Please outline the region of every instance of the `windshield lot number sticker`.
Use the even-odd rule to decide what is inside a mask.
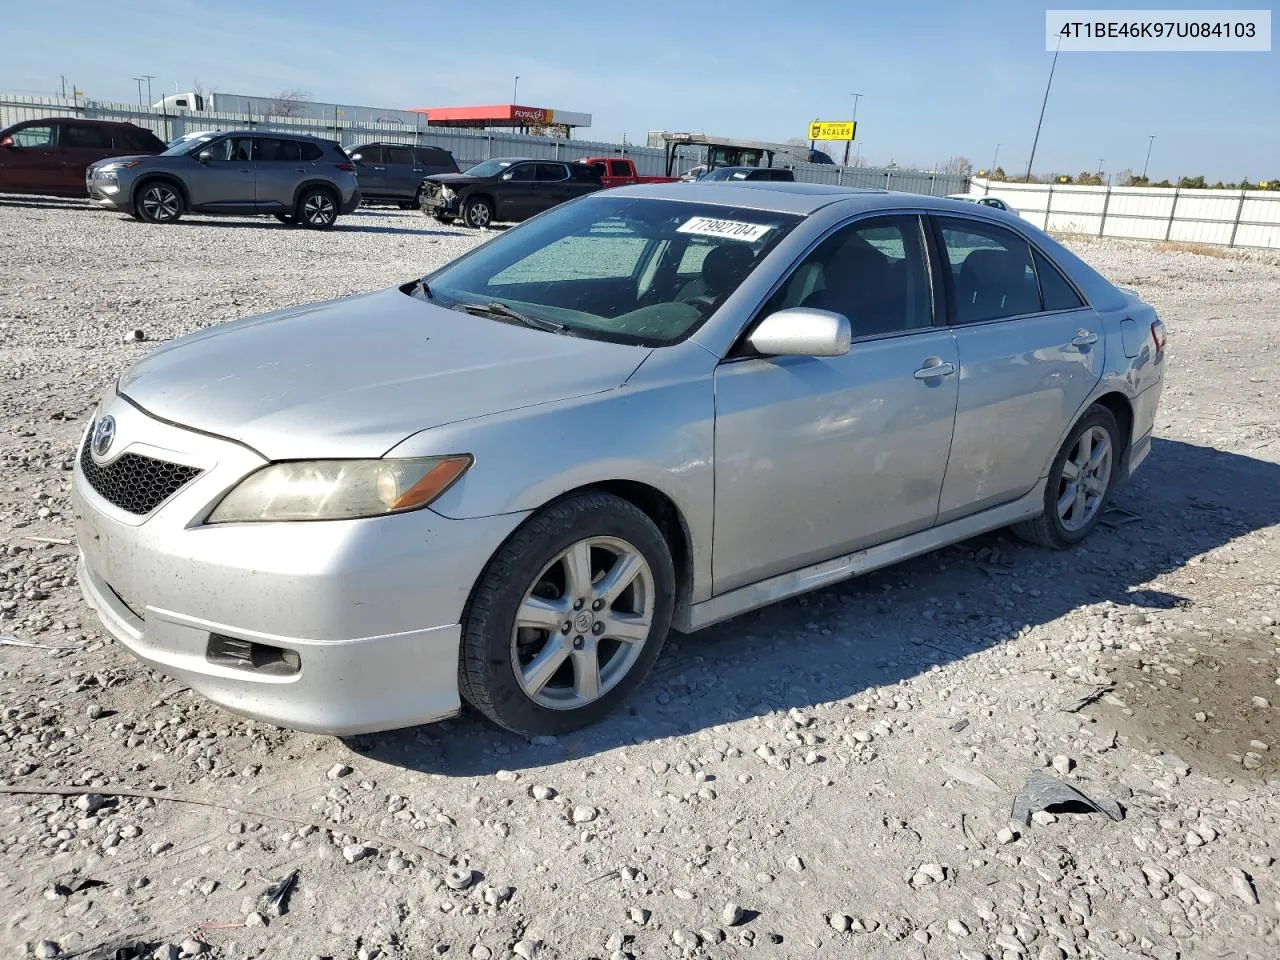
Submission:
[[[770,230],[772,226],[706,217],[695,217],[680,226],[676,232],[736,240],[752,243],[758,240]]]

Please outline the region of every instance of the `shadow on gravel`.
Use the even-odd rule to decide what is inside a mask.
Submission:
[[[1280,524],[1280,464],[1176,441],[1156,440],[1152,454],[1132,483],[1119,489],[1113,504],[1142,517],[1115,527],[1101,526],[1081,548],[1062,552],[1039,549],[1000,531],[849,581],[748,614],[693,635],[673,634],[655,668],[627,705],[595,726],[541,745],[497,728],[474,711],[442,724],[346,739],[352,750],[387,763],[444,776],[474,776],[596,755],[632,744],[705,731],[708,750],[715,739],[714,725],[850,697],[870,687],[889,685],[1011,639],[1024,626],[1051,622],[1080,606],[1107,601],[1159,610],[1182,605],[1184,598],[1139,586],[1249,532]],[[920,710],[916,722],[949,723]]]
[[[212,218],[200,219],[184,218],[176,223],[164,225],[166,229],[188,227],[208,227],[242,229],[253,229],[279,231],[292,231],[301,229],[291,224],[259,218]],[[448,237],[457,236],[456,232],[429,228],[415,229],[400,227],[346,223],[340,220],[327,232],[336,233],[375,233],[382,234],[439,237]]]
[[[86,198],[28,197],[22,196],[0,195],[0,207],[44,209],[96,211],[98,208],[91,206]]]

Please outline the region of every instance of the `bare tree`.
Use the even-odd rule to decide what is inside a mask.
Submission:
[[[804,138],[798,137],[791,137],[784,142],[788,145],[808,148],[809,143],[810,141]]]
[[[941,172],[945,174],[954,176],[967,177],[972,174],[974,167],[972,162],[969,158],[961,156],[953,156],[944,163],[941,168]]]
[[[290,117],[302,115],[303,105],[309,98],[309,93],[297,90],[286,90],[275,95],[270,106],[270,115],[282,117]]]

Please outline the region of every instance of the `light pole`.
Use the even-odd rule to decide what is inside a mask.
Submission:
[[[991,167],[988,171],[984,192],[984,195],[989,193],[989,186],[997,164],[999,151],[1001,144],[997,143],[995,150]]]
[[[854,98],[853,116],[852,118],[854,125],[854,132],[856,137],[856,119],[858,104],[862,94],[858,93],[853,93],[849,94]],[[847,142],[843,162],[843,166],[848,166],[850,148],[852,144],[852,140]]]
[[[1100,184],[1102,179],[1102,171],[1104,160],[1100,157],[1098,164],[1098,170],[1097,174]]]
[[[1057,60],[1060,52],[1061,40],[1060,36],[1054,55],[1038,121],[1031,151],[1028,162],[1025,181],[1030,182],[1032,166],[1049,94]]]
[[[517,74],[514,79],[513,90],[513,104],[518,104],[518,83],[520,78]]]
[[[151,81],[156,77],[153,75],[141,75],[147,82],[147,96],[146,105],[149,105],[153,103],[152,96],[152,88]]]
[[[144,76],[135,76],[133,78],[137,84],[138,90],[139,106],[143,106],[142,84],[146,77]]]
[[[1147,178],[1147,172],[1152,146],[1156,135],[1148,135],[1149,142],[1143,169],[1142,176],[1145,185]]]

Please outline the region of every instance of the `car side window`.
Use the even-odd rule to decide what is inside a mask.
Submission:
[[[413,151],[407,147],[388,147],[386,150],[387,157],[386,162],[391,164],[406,165],[412,166],[414,163]]]
[[[559,182],[569,179],[569,174],[567,169],[564,164],[554,163],[538,163],[536,166],[537,170],[536,179],[541,182]]]
[[[212,155],[211,159],[218,161],[243,162],[249,162],[254,156],[254,143],[252,138],[246,137],[229,137],[222,140],[212,142],[201,150],[208,150]]]
[[[1041,302],[1028,242],[1011,231],[995,225],[960,219],[940,218],[939,222],[947,259],[953,278],[956,306],[955,322],[959,324],[975,323],[1040,312]]]
[[[801,261],[767,303],[762,316],[793,307],[815,308],[843,314],[849,321],[853,338],[897,333],[931,326],[934,317],[932,287],[921,218],[911,214],[862,219],[836,231]]]
[[[323,151],[317,144],[308,142],[299,142],[301,154],[301,160],[305,162],[312,162],[320,160],[323,156]]]
[[[438,148],[421,148],[417,150],[420,165],[439,166],[448,166],[450,163],[450,157],[445,151]]]
[[[110,132],[99,127],[86,124],[73,124],[64,124],[62,132],[61,145],[65,148],[94,149],[101,149],[110,150],[114,148],[113,140]]]
[[[629,166],[626,161],[611,160],[610,163],[611,175],[615,177],[626,177],[630,176],[630,171]]]
[[[1059,269],[1050,262],[1040,251],[1033,248],[1033,258],[1039,282],[1044,311],[1052,311],[1076,309],[1085,306],[1084,302]]]
[[[258,155],[257,159],[261,162],[284,163],[296,163],[301,162],[301,149],[298,141],[269,138],[258,138]]]
[[[536,165],[532,163],[517,164],[510,168],[511,180],[525,182],[536,180]]]
[[[383,148],[377,144],[363,147],[352,152],[361,154],[361,163],[366,164],[379,164],[383,162]]]
[[[10,134],[13,146],[20,148],[35,149],[49,149],[53,147],[54,141],[54,127],[51,125],[28,126]]]

